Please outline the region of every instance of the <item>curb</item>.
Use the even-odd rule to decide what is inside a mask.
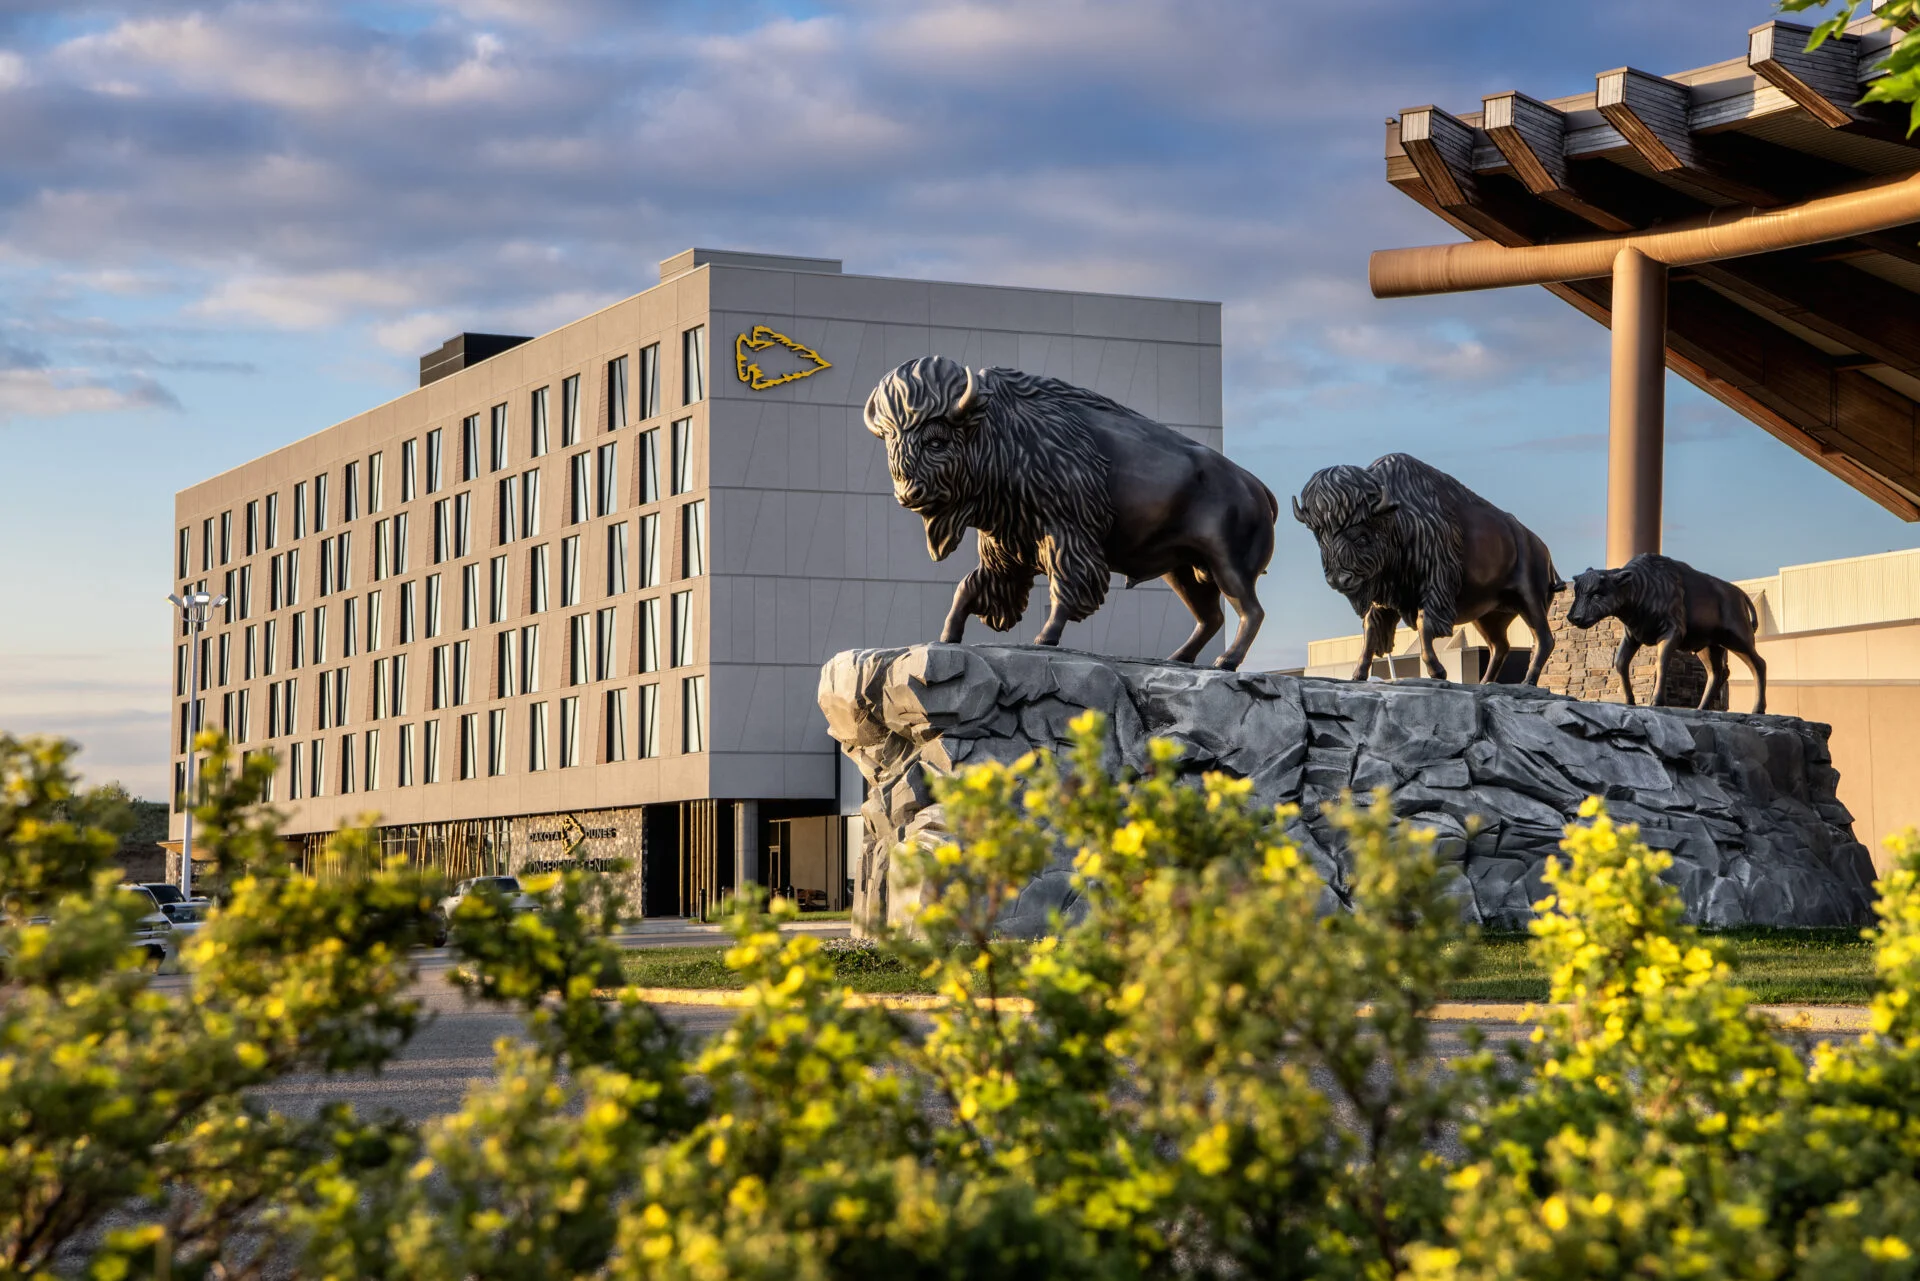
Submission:
[[[1862,1033],[1870,1029],[1870,1011],[1862,1006],[1753,1005],[1750,1009],[1786,1031]],[[746,991],[730,989],[685,989],[637,987],[598,990],[595,995],[605,999],[632,998],[649,1004],[687,1007],[744,1008],[749,1004]],[[1556,1007],[1537,1003],[1501,1002],[1445,1002],[1434,1005],[1424,1017],[1429,1021],[1528,1024],[1538,1023],[1540,1014]],[[875,1008],[900,1011],[923,1011],[947,1007],[949,998],[933,994],[846,994],[846,1004],[851,1008]],[[1022,997],[980,998],[979,1005],[1023,1014],[1031,1010],[1031,1002]]]

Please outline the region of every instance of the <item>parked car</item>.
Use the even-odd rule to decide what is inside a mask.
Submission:
[[[540,900],[524,892],[516,876],[488,876],[467,879],[458,883],[453,894],[442,899],[438,906],[434,946],[445,946],[450,935],[454,914],[465,899],[475,893],[494,893],[504,898],[510,911],[515,914],[540,910]]]
[[[159,906],[164,907],[169,904],[181,902],[186,897],[178,885],[168,882],[140,883],[140,888],[147,890]]]
[[[197,897],[162,904],[160,910],[171,926],[171,934],[174,941],[176,957],[182,952],[205,923],[207,915],[213,906],[211,900]]]
[[[138,896],[142,913],[135,925],[131,945],[141,953],[148,967],[157,970],[170,968],[177,959],[177,941],[174,935],[174,927],[154,894],[145,885],[127,884],[121,887],[122,892]]]

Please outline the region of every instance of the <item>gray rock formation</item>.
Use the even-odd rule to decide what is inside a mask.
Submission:
[[[1540,872],[1585,795],[1603,794],[1615,819],[1639,823],[1644,840],[1673,854],[1671,872],[1694,921],[1709,925],[1853,925],[1870,919],[1872,864],[1838,799],[1825,726],[1790,718],[1584,702],[1525,686],[1464,686],[1426,679],[1374,684],[1222,671],[1028,646],[928,645],[842,652],[823,668],[818,696],[830,729],[868,780],[864,849],[855,872],[855,920],[866,925],[902,916],[901,892],[889,875],[895,843],[939,840],[945,832],[925,778],[977,760],[1011,761],[1032,748],[1064,745],[1069,720],[1088,707],[1106,713],[1116,760],[1139,769],[1150,737],[1167,737],[1185,746],[1184,768],[1251,777],[1260,803],[1300,805],[1294,834],[1328,882],[1327,907],[1346,902],[1348,854],[1318,812],[1344,789],[1390,788],[1396,812],[1440,831],[1443,849],[1458,861],[1463,914],[1493,929],[1523,928],[1544,889]],[[1059,865],[1030,885],[1003,924],[1011,934],[1041,933],[1051,907],[1070,907],[1067,869]],[[1469,838],[1466,819],[1478,815],[1483,826]]]

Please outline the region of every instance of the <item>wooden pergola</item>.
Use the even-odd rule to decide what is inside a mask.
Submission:
[[[1387,126],[1387,181],[1472,239],[1469,243],[1376,252],[1369,270],[1374,292],[1382,298],[1538,283],[1613,330],[1607,552],[1610,566],[1660,546],[1664,368],[1673,370],[1904,519],[1920,521],[1920,148],[1905,135],[1904,114],[1856,106],[1899,33],[1869,17],[1809,55],[1807,27],[1776,21],[1751,29],[1746,56],[1664,78],[1629,68],[1600,72],[1590,92],[1542,101],[1515,90],[1486,96],[1478,112],[1455,115],[1432,105],[1405,110]]]

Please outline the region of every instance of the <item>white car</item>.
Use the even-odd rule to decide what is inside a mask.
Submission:
[[[458,883],[454,893],[442,899],[438,906],[434,946],[445,946],[448,940],[454,915],[461,903],[471,894],[490,890],[504,898],[510,911],[516,914],[539,911],[541,904],[537,898],[524,892],[516,876],[486,876],[464,880]]]
[[[141,956],[148,967],[157,971],[173,968],[177,960],[178,946],[172,922],[156,900],[155,895],[143,885],[126,884],[121,887],[122,892],[138,896],[143,913],[136,922],[130,944]]]

